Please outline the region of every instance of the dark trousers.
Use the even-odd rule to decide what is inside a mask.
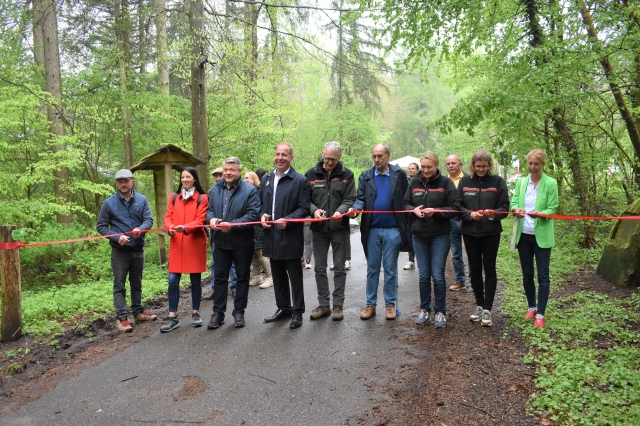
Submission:
[[[305,309],[302,266],[299,259],[278,260],[270,259],[275,296],[276,302],[278,309],[288,312],[304,313]],[[293,306],[290,302],[293,298]]]
[[[464,234],[463,237],[468,259],[471,283],[476,300],[477,306],[481,306],[486,310],[491,311],[496,291],[497,283],[496,261],[500,240],[500,234],[493,235],[482,237],[477,237]],[[484,270],[484,284],[483,281],[483,268]]]
[[[126,319],[128,314],[126,295],[126,280],[128,274],[130,287],[131,310],[134,317],[143,312],[143,306],[141,302],[142,296],[142,276],[145,260],[145,255],[144,251],[132,251],[120,250],[113,248],[111,255],[111,266],[113,271],[114,281],[113,289],[114,305],[117,319]]]
[[[550,292],[550,274],[549,272],[551,248],[540,248],[537,243],[535,236],[522,233],[517,247],[521,264],[523,276],[523,284],[528,303],[529,308],[537,308],[537,314],[544,316]],[[537,269],[538,283],[538,302],[536,307],[536,288],[534,278],[534,257]]]
[[[235,264],[237,276],[236,295],[234,299],[234,308],[232,316],[239,312],[243,314],[246,308],[248,299],[250,268],[253,255],[253,244],[244,247],[233,249],[225,249],[218,245],[214,249],[214,301],[213,312],[220,313],[223,317],[227,307],[228,287],[228,280],[232,264]]]

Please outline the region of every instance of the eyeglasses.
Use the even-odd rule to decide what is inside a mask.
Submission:
[[[339,161],[339,158],[323,157],[323,161],[328,162],[335,163]]]
[[[481,170],[485,170],[489,169],[489,166],[487,165],[480,166],[474,165],[474,169]]]

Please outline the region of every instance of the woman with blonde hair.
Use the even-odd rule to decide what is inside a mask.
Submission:
[[[273,284],[270,263],[268,259],[262,256],[262,251],[264,228],[260,225],[254,225],[255,235],[254,251],[251,266],[251,277],[249,283],[250,286],[254,286],[258,285],[262,288],[270,288]],[[260,185],[260,181],[256,173],[250,171],[245,173],[244,180],[259,189]]]

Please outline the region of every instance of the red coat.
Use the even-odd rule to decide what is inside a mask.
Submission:
[[[186,233],[177,233],[170,238],[168,271],[172,273],[198,273],[205,272],[207,268],[207,240],[205,228],[194,228],[193,225],[203,225],[208,207],[208,198],[206,194],[201,195],[199,207],[197,206],[198,190],[184,203],[182,194],[179,194],[173,203],[175,193],[170,195],[164,222],[164,227],[168,228],[172,226],[185,225]]]

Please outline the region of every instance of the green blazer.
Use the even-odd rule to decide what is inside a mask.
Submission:
[[[535,206],[535,211],[539,213],[548,214],[555,214],[558,206],[558,190],[557,181],[543,173],[539,185]],[[537,244],[541,248],[550,248],[555,246],[554,233],[554,221],[551,219],[536,217],[534,220],[534,230]],[[515,207],[524,209],[525,195],[529,177],[520,177],[516,182],[515,189],[510,206],[511,212]],[[520,219],[516,240],[516,246],[519,241],[522,231],[523,221]]]

